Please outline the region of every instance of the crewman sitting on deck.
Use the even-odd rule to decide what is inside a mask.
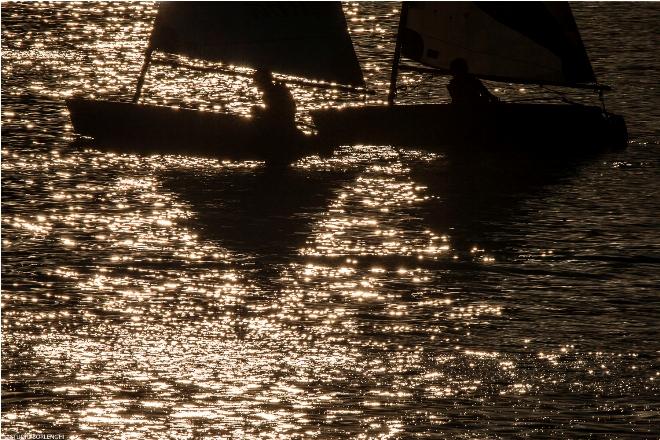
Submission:
[[[262,93],[262,99],[264,106],[254,106],[252,112],[253,116],[258,120],[278,130],[290,130],[296,128],[295,123],[296,104],[291,93],[283,82],[278,81],[274,82],[271,71],[264,69],[258,69],[254,74],[253,78],[256,86]]]
[[[465,59],[461,58],[456,58],[450,64],[450,71],[452,78],[447,86],[449,92],[452,99],[452,103],[466,109],[471,108],[480,107],[487,104],[499,102],[499,99],[490,93],[487,88],[483,85],[479,79],[469,73],[468,65]]]

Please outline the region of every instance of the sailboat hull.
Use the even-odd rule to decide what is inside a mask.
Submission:
[[[234,115],[158,106],[74,98],[66,101],[74,129],[77,134],[92,138],[94,146],[110,152],[148,154],[182,154],[201,157],[234,160],[265,160],[269,162],[290,162],[306,155],[326,152],[315,139],[298,131],[286,133],[271,129],[248,118]]]
[[[433,151],[448,152],[467,152],[486,149],[495,151],[540,154],[571,153],[623,148],[627,145],[627,131],[623,117],[604,113],[600,108],[588,106],[548,104],[498,104],[467,112],[461,110],[450,104],[423,104],[419,105],[370,106],[337,109],[325,109],[312,112],[312,117],[321,136],[330,144],[382,144],[406,147],[418,147]]]
[[[266,128],[248,118],[241,116],[166,107],[75,98],[66,101],[76,134],[92,138],[94,146],[110,152],[148,154],[176,154],[230,160],[264,160],[271,163],[287,163],[312,154],[329,155],[335,145],[380,144],[423,149],[446,153],[467,153],[484,150],[535,154],[578,153],[623,148],[627,145],[627,131],[622,117],[604,113],[597,107],[537,104],[500,104],[469,113],[459,111],[450,104],[371,106],[313,111],[312,116],[318,131],[318,136],[308,136],[299,132],[285,133]]]

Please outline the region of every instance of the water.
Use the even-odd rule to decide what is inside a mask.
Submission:
[[[70,144],[73,137],[63,99],[72,94],[120,99],[132,95],[155,10],[150,3],[34,3],[2,4],[2,434],[57,433],[72,438],[579,438],[658,438],[658,414],[659,230],[658,96],[657,3],[579,3],[573,8],[599,80],[616,88],[607,98],[608,108],[625,115],[633,139],[628,150],[538,170],[511,163],[456,164],[442,156],[381,146],[346,146],[329,160],[307,159],[283,173],[271,173],[259,163],[223,163],[186,157],[117,156]],[[257,97],[249,83],[237,79],[154,67],[145,83],[145,102],[245,113]],[[372,101],[385,99],[397,4],[345,4],[345,8],[368,83],[379,91]],[[303,124],[309,108],[353,102],[355,97],[295,89]],[[421,84],[401,101],[418,102],[447,99],[442,81]],[[523,99],[537,92],[509,86],[497,91],[507,100]]]

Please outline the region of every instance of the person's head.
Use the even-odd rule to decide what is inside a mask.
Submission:
[[[258,68],[253,75],[253,79],[255,83],[258,87],[263,87],[267,85],[272,84],[273,79],[272,74],[268,69]]]
[[[462,58],[457,58],[452,61],[451,62],[449,67],[450,73],[454,76],[466,75],[469,71],[467,61]]]

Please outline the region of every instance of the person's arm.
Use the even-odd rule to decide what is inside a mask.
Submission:
[[[456,98],[457,100],[456,91],[456,85],[453,79],[452,79],[446,86],[451,98],[452,102],[455,102]]]
[[[492,103],[496,103],[499,102],[499,98],[491,93],[487,88],[481,81],[477,79],[480,89],[480,93],[481,93],[486,97],[487,97],[488,101]]]

